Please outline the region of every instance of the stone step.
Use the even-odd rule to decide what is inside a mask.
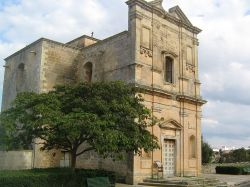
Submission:
[[[153,186],[172,187],[227,187],[229,186],[225,183],[221,182],[218,180],[214,178],[210,179],[204,178],[187,178],[177,179],[173,178],[175,179],[146,179],[139,185],[148,186]]]
[[[224,184],[219,184],[209,185],[193,184],[170,184],[158,183],[142,182],[144,183],[139,183],[139,185],[146,186],[164,187],[228,187],[228,185]]]
[[[176,184],[172,183],[174,184],[159,183],[143,182],[144,183],[139,183],[139,185],[147,186],[166,187],[201,187],[201,185],[197,184]]]

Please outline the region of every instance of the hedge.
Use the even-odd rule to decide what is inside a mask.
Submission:
[[[250,165],[245,166],[241,165],[237,166],[218,166],[214,169],[216,169],[216,173],[219,174],[226,174],[241,175],[246,175],[250,174]]]
[[[64,169],[56,168],[51,169],[34,169],[30,170],[12,171],[0,171],[0,186],[3,187],[85,187],[87,186],[86,182],[87,178],[98,177],[108,177],[111,184],[115,184],[115,174],[116,173],[102,170],[91,170],[77,169],[73,172],[72,170],[63,168]]]

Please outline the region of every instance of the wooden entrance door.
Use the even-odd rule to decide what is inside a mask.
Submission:
[[[176,151],[175,140],[164,140],[163,151],[163,162],[164,166],[163,167],[163,172],[165,177],[170,177],[175,175],[175,171],[176,159]]]

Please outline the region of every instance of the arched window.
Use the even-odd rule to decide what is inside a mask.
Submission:
[[[191,137],[190,135],[189,142],[189,157],[192,158],[196,158],[196,142],[195,137],[193,134]]]
[[[16,90],[17,92],[24,91],[25,79],[25,67],[24,63],[22,63],[18,65],[16,73]]]
[[[91,62],[87,62],[84,66],[84,80],[88,82],[91,82],[92,80],[93,66]]]
[[[171,57],[167,56],[165,59],[165,81],[171,83],[173,83],[173,59]]]

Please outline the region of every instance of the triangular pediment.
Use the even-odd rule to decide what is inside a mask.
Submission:
[[[191,26],[193,26],[189,19],[187,17],[180,8],[179,6],[174,6],[176,7],[173,7],[169,9],[169,13],[181,20],[183,22]]]
[[[152,0],[154,1],[150,1],[149,3],[154,6],[163,10],[164,10],[163,5],[162,7],[163,0]]]
[[[182,126],[175,120],[171,119],[169,120],[162,122],[164,123],[159,124],[160,128],[167,129],[174,129],[178,130],[182,129]]]

